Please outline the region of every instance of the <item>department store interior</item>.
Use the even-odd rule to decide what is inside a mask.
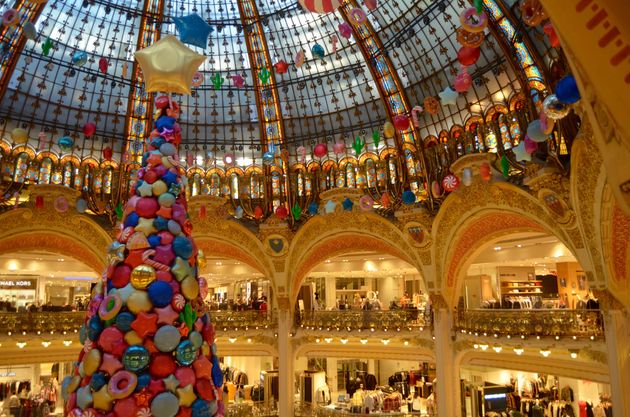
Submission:
[[[0,417],[353,417],[630,417],[630,117],[630,7],[619,0],[197,0],[0,0]]]

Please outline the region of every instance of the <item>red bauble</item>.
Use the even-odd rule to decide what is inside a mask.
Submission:
[[[112,159],[113,155],[113,151],[111,147],[107,147],[103,149],[102,154],[103,152],[103,157],[104,159],[109,161]]]
[[[108,61],[106,58],[102,57],[99,60],[99,68],[102,73],[107,73],[108,65]]]
[[[172,355],[161,353],[153,355],[149,370],[151,375],[154,379],[161,378],[165,378],[172,374],[176,371],[177,367],[174,360]]]
[[[264,215],[263,210],[260,206],[256,206],[254,209],[253,213],[255,218],[258,219],[259,219]]]
[[[316,157],[321,158],[327,155],[328,152],[327,149],[326,145],[322,143],[318,143],[314,148],[313,152]]]
[[[285,220],[288,216],[288,212],[287,208],[283,205],[280,205],[276,210],[276,216],[281,220]]]
[[[393,123],[395,128],[399,131],[405,131],[409,129],[410,129],[409,117],[406,115],[398,115],[393,118]]]
[[[155,107],[159,109],[166,109],[168,106],[169,108],[170,101],[168,97],[166,96],[159,96],[155,101]]]
[[[480,167],[480,175],[482,179],[483,180],[487,182],[488,180],[489,182],[492,177],[492,173],[491,166],[487,163],[483,163]]]
[[[480,56],[480,48],[461,47],[458,52],[457,57],[461,65],[468,66],[472,65],[476,63]]]
[[[94,135],[96,131],[96,126],[94,123],[90,122],[89,122],[85,124],[83,128],[83,132],[86,137],[90,137]]]
[[[115,267],[111,281],[115,288],[121,288],[125,286],[129,283],[130,273],[131,275],[131,268],[125,264],[121,264]]]

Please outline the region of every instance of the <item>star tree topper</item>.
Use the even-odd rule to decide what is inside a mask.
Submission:
[[[194,75],[198,70],[199,66],[205,61],[206,57],[196,53],[184,45],[175,37],[171,35],[161,39],[152,45],[135,53],[135,57],[143,71],[147,92],[159,92],[176,93],[190,95],[191,91],[190,86]]]

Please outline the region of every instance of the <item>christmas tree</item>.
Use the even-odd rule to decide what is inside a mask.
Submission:
[[[181,130],[178,125],[179,107],[170,97],[162,95],[155,100],[156,114],[134,190],[125,207],[118,237],[109,249],[110,264],[102,280],[95,286],[84,326],[80,334],[83,347],[73,371],[62,383],[62,393],[66,402],[65,413],[67,417],[207,417],[224,415],[221,396],[222,377],[214,342],[214,329],[206,312],[200,288],[205,282],[198,278],[198,251],[191,236],[192,226],[188,216],[182,177],[183,169],[179,167],[178,146],[181,140]],[[189,93],[191,77],[205,58],[190,50],[173,37],[167,37],[135,55],[142,67],[148,91]]]

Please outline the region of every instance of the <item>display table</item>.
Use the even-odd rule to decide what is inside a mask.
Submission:
[[[327,406],[320,406],[316,407],[316,417],[337,417],[341,416],[354,417],[394,417],[392,416],[400,417],[423,416],[429,416],[428,414],[419,412],[370,412],[369,414],[355,413],[351,413],[349,408],[345,405],[336,405],[332,404]]]

